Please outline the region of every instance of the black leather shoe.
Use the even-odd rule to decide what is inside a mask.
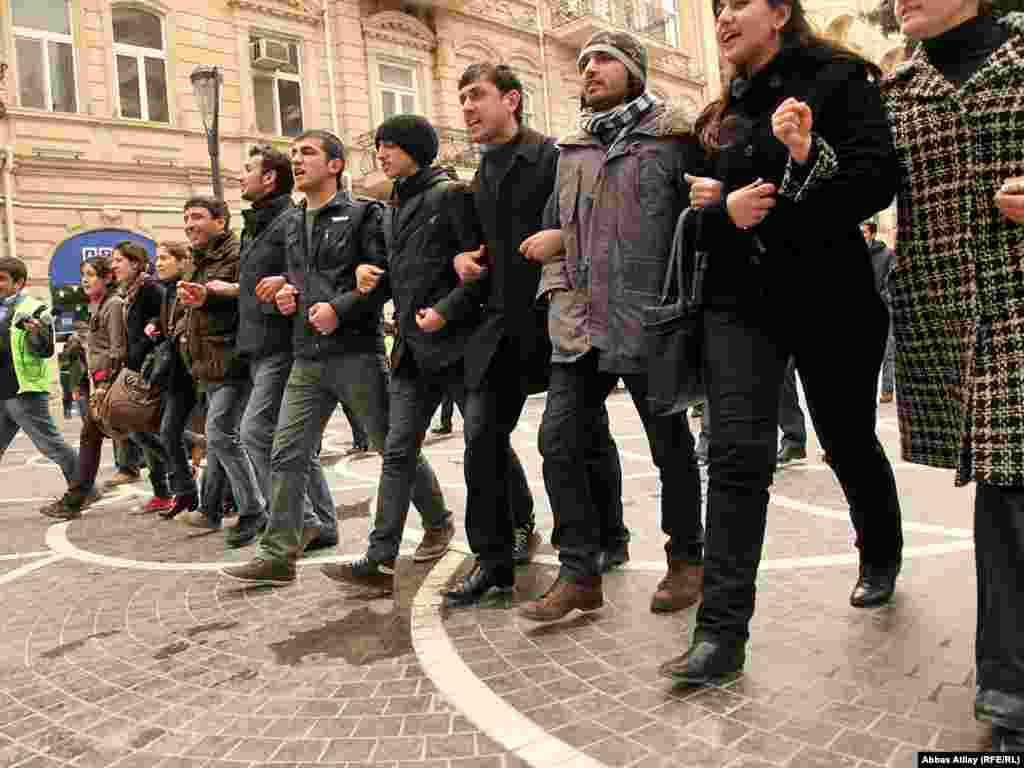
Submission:
[[[686,653],[662,664],[659,668],[660,674],[677,682],[692,685],[702,685],[715,682],[724,682],[740,674],[745,662],[745,647],[743,643],[730,642],[707,638],[695,642]]]
[[[485,594],[493,589],[499,592],[510,592],[514,587],[514,572],[510,569],[501,567],[484,565],[478,563],[462,581],[450,589],[443,590],[441,594],[445,597],[450,605],[469,605],[479,602]]]
[[[855,607],[871,607],[878,606],[888,603],[893,596],[896,578],[900,570],[900,563],[881,565],[874,565],[861,563],[860,575],[850,596],[850,604]]]
[[[1001,728],[1018,732],[1024,731],[1024,695],[1014,694],[992,689],[980,689],[976,697],[975,706],[975,716],[978,720],[991,723]],[[1018,739],[1024,738],[1023,734],[1018,734]]]

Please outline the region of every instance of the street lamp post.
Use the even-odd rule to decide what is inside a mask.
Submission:
[[[198,65],[194,69],[190,77],[195,97],[198,103],[207,137],[211,167],[213,191],[216,199],[224,200],[219,157],[219,116],[220,92],[222,77],[219,68],[215,66]]]

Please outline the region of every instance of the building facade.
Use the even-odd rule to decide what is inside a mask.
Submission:
[[[402,111],[429,116],[442,134],[442,160],[469,176],[478,159],[463,130],[456,83],[467,64],[486,58],[515,66],[526,86],[526,120],[544,133],[563,134],[575,120],[580,82],[574,59],[581,43],[597,29],[630,29],[649,45],[651,90],[696,111],[708,98],[708,64],[714,52],[710,4],[695,0],[455,0],[223,0],[0,0],[0,162],[4,211],[1,253],[25,259],[30,269],[30,288],[70,314],[82,297],[75,287],[80,260],[128,237],[143,240],[151,251],[160,240],[182,240],[182,202],[192,194],[212,192],[206,131],[189,76],[198,65],[216,65],[224,75],[219,106],[220,155],[225,197],[234,211],[241,207],[237,178],[251,145],[270,142],[286,150],[291,136],[309,128],[329,128],[350,147],[347,176],[355,193],[383,195],[388,187],[372,156],[372,130],[386,117]]]
[[[485,59],[512,64],[525,83],[525,119],[539,131],[558,136],[575,124],[581,80],[575,62],[581,43],[599,29],[626,29],[638,35],[648,46],[650,90],[696,113],[720,88],[713,19],[709,0],[319,0],[0,0],[0,190],[4,203],[2,253],[16,255],[29,263],[31,290],[61,306],[82,302],[75,285],[80,260],[128,237],[143,240],[152,251],[159,240],[181,240],[181,205],[189,195],[212,191],[206,131],[189,76],[198,65],[216,65],[224,76],[219,105],[220,153],[225,196],[234,211],[241,205],[237,178],[252,144],[269,142],[286,149],[290,138],[306,128],[329,128],[350,147],[347,176],[355,193],[383,196],[389,189],[372,153],[372,131],[384,118],[399,112],[417,112],[432,119],[442,137],[441,160],[468,177],[479,159],[463,128],[457,93],[457,79],[468,64]],[[899,41],[887,41],[858,19],[859,8],[819,0],[809,9],[818,26],[877,60],[892,60]]]

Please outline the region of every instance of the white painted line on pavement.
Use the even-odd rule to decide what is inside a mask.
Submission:
[[[43,557],[54,554],[52,551],[46,550],[48,551],[40,551],[8,554],[4,555],[0,555],[0,561],[10,561],[22,559],[27,559]]]
[[[47,545],[60,556],[107,567],[142,570],[176,572],[215,572],[225,567],[245,564],[246,560],[237,560],[206,562],[177,562],[143,561],[101,554],[81,549],[71,543],[67,536],[68,523],[60,523],[51,526],[47,531],[46,540]],[[320,565],[326,563],[342,563],[351,562],[359,558],[361,554],[355,555],[331,555],[300,558],[297,562],[298,566]],[[414,549],[404,549],[401,554],[411,554]]]
[[[438,592],[447,583],[463,561],[462,555],[450,553],[436,563],[414,596],[411,614],[411,631],[413,647],[422,669],[449,702],[490,738],[535,768],[555,768],[569,763],[580,768],[606,768],[603,764],[551,735],[488,688],[469,668],[454,647],[445,629],[440,613],[442,599]]]
[[[53,554],[48,557],[25,565],[0,576],[0,585],[4,585],[35,571],[66,558],[63,554]]]

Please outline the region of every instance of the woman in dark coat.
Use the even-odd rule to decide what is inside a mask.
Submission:
[[[895,329],[898,406],[903,456],[909,462],[956,470],[956,485],[976,482],[974,521],[978,601],[976,639],[976,718],[994,724],[995,747],[1015,751],[1024,748],[1024,534],[1024,376],[1024,279],[1024,14],[1014,12],[998,20],[978,1],[936,0],[911,6],[898,1],[895,9],[905,35],[922,42],[915,55],[884,84],[883,93],[900,161],[896,260],[888,281]]]
[[[697,125],[720,184],[720,199],[699,210],[698,247],[709,252],[703,323],[711,440],[703,598],[690,651],[662,666],[662,673],[684,683],[701,684],[733,675],[743,667],[776,453],[777,410],[784,371],[791,354],[802,380],[814,424],[849,503],[860,559],[860,575],[849,601],[856,606],[878,605],[889,600],[902,558],[901,522],[893,470],[875,434],[877,380],[887,337],[888,315],[876,289],[860,223],[889,204],[897,186],[895,156],[872,64],[815,37],[798,0],[723,0],[716,26],[721,53],[734,74],[721,99],[709,105]],[[698,183],[690,192],[695,204],[707,185]]]
[[[117,244],[112,253],[111,264],[115,277],[119,283],[125,314],[126,355],[124,365],[130,370],[141,371],[145,358],[154,348],[156,342],[145,333],[147,326],[159,317],[164,295],[162,286],[150,273],[148,254],[144,246],[136,242],[124,241]],[[147,512],[161,512],[172,508],[174,504],[167,483],[166,452],[158,434],[134,433],[129,438],[143,449],[154,495],[142,508]]]

